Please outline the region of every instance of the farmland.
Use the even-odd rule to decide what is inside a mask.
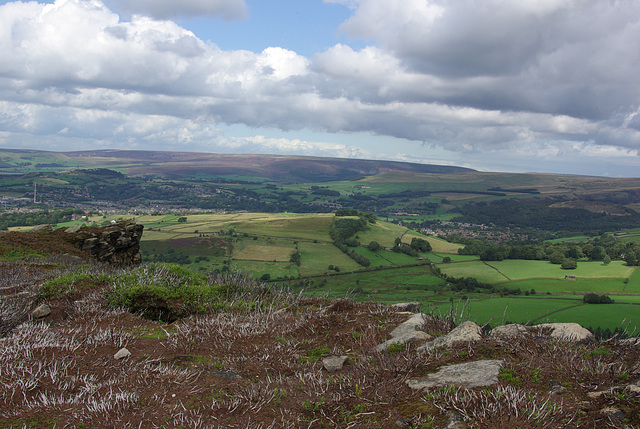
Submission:
[[[640,241],[640,178],[621,179],[539,174],[490,173],[455,167],[377,161],[298,157],[119,151],[61,153],[30,151],[2,151],[0,190],[4,209],[0,216],[0,229],[23,230],[45,222],[62,227],[78,225],[103,225],[117,219],[133,217],[146,226],[141,247],[144,262],[174,262],[199,272],[239,270],[269,282],[312,293],[388,302],[416,300],[441,312],[464,307],[478,322],[499,319],[525,322],[535,320],[571,320],[590,326],[594,320],[612,330],[626,319],[640,325],[635,309],[640,301],[640,278],[632,258]],[[372,212],[379,220],[351,236],[349,248],[338,248],[329,233],[337,209]],[[458,253],[475,240],[495,246],[536,247],[530,260],[518,259],[505,251],[497,258],[482,256],[482,251]],[[574,250],[577,268],[569,270],[550,262],[551,249]],[[612,305],[584,305],[581,300],[585,293],[609,294],[616,302]],[[415,237],[427,241],[432,250],[409,255],[405,252]],[[65,212],[57,216],[54,210],[63,207]]]
[[[308,294],[335,297],[348,296],[357,301],[373,300],[390,303],[405,301],[420,301],[425,309],[443,313],[456,312],[480,323],[497,324],[507,322],[576,322],[584,325],[612,329],[625,325],[631,330],[640,325],[640,274],[622,261],[611,261],[608,265],[598,261],[579,261],[577,269],[568,271],[546,261],[507,260],[499,261],[482,261],[472,255],[458,255],[457,251],[461,246],[380,220],[356,235],[362,244],[356,251],[370,259],[371,263],[367,268],[361,266],[333,245],[329,230],[334,214],[235,213],[231,214],[144,215],[135,219],[146,226],[141,246],[144,260],[178,262],[196,271],[225,270],[238,270]],[[388,250],[397,239],[409,244],[416,237],[426,239],[433,249],[416,257]],[[435,269],[452,278],[472,277],[483,283],[491,284],[494,289],[458,290],[436,273]],[[585,305],[581,299],[585,293],[607,294],[615,299],[615,305]],[[364,247],[371,241],[378,241],[383,249],[374,252]],[[108,223],[114,217],[87,218],[87,222]],[[502,288],[521,291],[519,295],[499,293]],[[291,255],[297,252],[301,255],[299,264],[292,262]],[[78,225],[77,221],[58,226]],[[451,262],[442,262],[446,256]]]

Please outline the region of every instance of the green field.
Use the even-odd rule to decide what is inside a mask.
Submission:
[[[180,262],[192,269],[204,271],[228,269],[251,273],[256,279],[264,276],[295,288],[304,287],[305,293],[340,297],[349,296],[358,301],[373,300],[390,303],[405,301],[420,301],[425,309],[443,312],[466,309],[466,316],[480,323],[570,321],[589,326],[613,329],[624,323],[640,326],[640,274],[636,267],[630,267],[620,260],[606,265],[601,262],[579,261],[577,270],[565,270],[546,261],[507,260],[482,262],[477,256],[457,254],[458,245],[417,233],[401,226],[380,221],[357,234],[362,246],[353,249],[370,260],[370,267],[364,268],[333,245],[328,233],[333,214],[310,215],[254,213],[228,214],[178,214],[137,217],[146,226],[141,246],[144,260],[172,259],[182,255]],[[429,260],[445,274],[456,278],[471,277],[500,289],[520,290],[523,295],[501,297],[486,290],[454,292],[445,281],[431,273]],[[432,245],[433,252],[421,253],[418,258],[386,250],[373,252],[364,247],[372,240],[390,249],[399,236],[407,244],[414,237],[426,238]],[[588,305],[581,303],[584,293],[608,294],[617,302],[611,305]],[[88,219],[97,224],[107,224],[116,217],[100,217]],[[300,266],[290,262],[291,255],[297,250],[300,254]],[[82,222],[75,221],[61,226],[78,225]],[[451,263],[442,263],[444,257],[451,258]],[[638,231],[630,231],[628,235],[632,236]],[[576,279],[565,279],[568,274]]]
[[[482,282],[495,283],[539,278],[546,279],[563,279],[567,276],[574,276],[578,279],[621,279],[630,278],[637,267],[630,267],[621,261],[612,261],[608,266],[599,261],[579,262],[576,270],[564,270],[557,264],[552,264],[548,261],[504,260],[502,261],[474,261],[454,263],[440,266],[441,270],[449,276],[458,277],[474,277]]]
[[[244,239],[242,240],[237,240],[233,250],[232,258],[236,260],[270,261],[275,262],[288,262],[292,253],[297,249],[291,240],[273,239],[263,240]]]

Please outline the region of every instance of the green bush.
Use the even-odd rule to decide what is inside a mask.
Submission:
[[[606,295],[600,295],[593,293],[589,293],[585,295],[584,294],[583,301],[584,303],[591,304],[610,304],[615,303],[613,299]]]
[[[84,292],[91,290],[95,290],[105,286],[112,280],[112,277],[106,274],[98,273],[89,273],[81,271],[63,274],[56,278],[50,280],[41,285],[38,292],[40,298],[47,300],[52,299],[61,299],[65,298],[72,299],[76,298]]]
[[[223,307],[220,297],[225,293],[227,286],[210,284],[204,276],[192,272],[178,265],[160,264],[149,264],[135,269],[114,279],[111,290],[107,292],[106,298],[107,304],[113,307],[123,307],[134,313],[140,313],[143,317],[170,322],[189,315],[219,309]]]

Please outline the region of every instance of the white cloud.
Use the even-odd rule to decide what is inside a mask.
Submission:
[[[242,19],[246,18],[248,14],[247,7],[244,0],[182,0],[178,1],[174,0],[108,0],[107,3],[133,14],[143,14],[158,19],[172,19],[182,17],[197,17],[199,16],[218,17],[228,21]]]
[[[339,1],[353,7],[353,16],[341,29],[373,43],[359,50],[340,43],[308,59],[284,47],[270,47],[261,52],[225,51],[175,23],[158,17],[197,15],[198,8],[208,5],[209,14],[224,16],[247,8],[243,1],[174,2],[182,11],[166,12],[169,2],[129,2],[139,12],[126,21],[98,0],[58,0],[52,4],[14,2],[0,5],[0,131],[21,141],[36,141],[36,136],[53,136],[50,142],[93,142],[125,147],[147,144],[165,148],[243,147],[266,151],[363,157],[381,157],[380,152],[317,141],[256,137],[237,140],[219,135],[219,123],[288,130],[310,130],[332,133],[368,133],[405,139],[467,153],[506,151],[543,159],[572,145],[574,150],[618,161],[623,153],[636,160],[640,144],[640,86],[636,85],[640,59],[640,3],[560,0],[528,1],[365,0]],[[385,157],[398,157],[391,146]]]

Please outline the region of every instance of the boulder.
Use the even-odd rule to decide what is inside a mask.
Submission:
[[[31,314],[33,318],[38,319],[43,318],[47,316],[51,313],[51,309],[49,305],[45,304],[41,304],[32,311]]]
[[[338,371],[342,369],[344,364],[348,361],[348,356],[330,356],[323,359],[323,367],[329,372],[333,372]]]
[[[418,348],[418,351],[426,351],[443,346],[447,346],[447,347],[459,342],[472,342],[480,340],[482,338],[481,329],[478,325],[468,320],[457,327],[447,334],[437,338],[434,340],[425,344],[425,345]]]
[[[596,338],[591,332],[580,325],[576,323],[548,323],[546,324],[536,325],[539,329],[544,329],[548,328],[551,329],[551,337],[560,341],[573,343],[578,342],[592,341]]]
[[[411,379],[407,381],[407,385],[414,390],[423,390],[439,386],[461,386],[467,388],[471,388],[492,385],[498,383],[498,377],[502,364],[502,360],[482,360],[465,363],[450,365],[442,367],[435,373],[428,375],[421,379]]]
[[[122,348],[114,355],[114,359],[119,360],[126,358],[130,356],[131,356],[131,352],[126,348]]]
[[[525,326],[520,324],[510,324],[506,325],[499,326],[491,330],[490,335],[491,337],[512,338],[517,338],[522,336],[529,335],[529,334]]]
[[[395,344],[410,344],[416,342],[422,342],[430,340],[431,336],[422,331],[427,321],[427,316],[421,313],[417,313],[412,316],[393,330],[390,334],[392,338],[378,345],[376,350],[381,351],[386,350],[388,346]]]

